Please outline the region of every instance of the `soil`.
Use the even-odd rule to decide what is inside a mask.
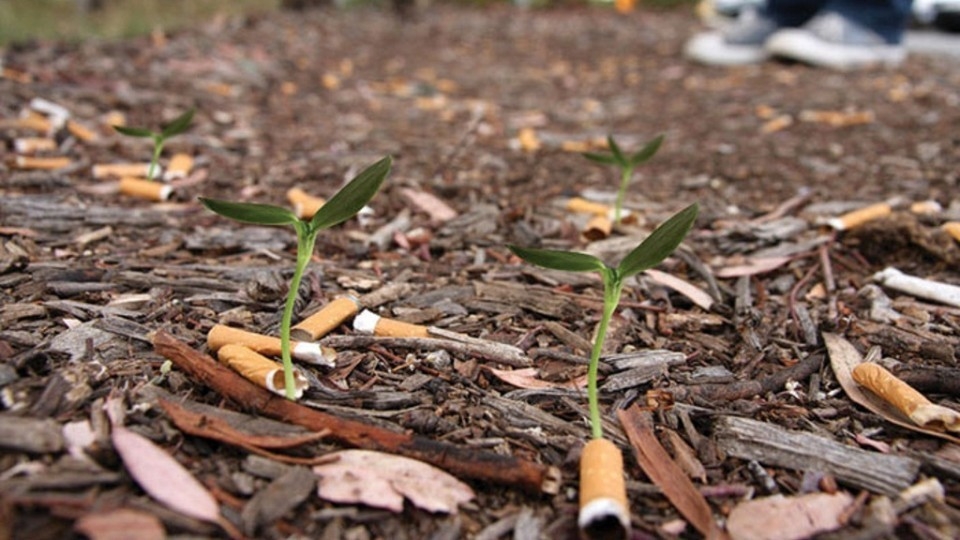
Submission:
[[[585,392],[564,384],[582,374],[603,294],[595,277],[536,269],[511,255],[508,244],[592,251],[614,263],[656,225],[690,203],[700,203],[700,215],[682,250],[658,267],[696,290],[688,294],[649,274],[630,282],[607,340],[607,354],[682,353],[640,378],[612,359],[604,363],[604,382],[617,383],[601,394],[609,435],[625,452],[635,538],[699,536],[639,466],[614,412],[631,405],[652,406],[661,438],[687,443],[705,471],[694,480],[720,522],[744,499],[840,488],[860,496],[836,533],[841,537],[957,538],[960,465],[955,442],[896,426],[850,400],[837,381],[820,332],[843,336],[862,354],[871,352],[937,402],[957,409],[955,388],[960,308],[876,286],[872,276],[887,267],[939,282],[960,284],[958,246],[939,225],[960,218],[960,64],[957,59],[915,56],[898,69],[837,73],[777,61],[733,70],[696,66],[681,58],[682,43],[700,24],[689,10],[642,10],[624,16],[607,9],[568,6],[549,10],[434,6],[405,17],[374,10],[283,12],[203,24],[195,29],[118,42],[33,43],[5,50],[0,91],[4,163],[0,169],[0,377],[3,425],[26,417],[26,441],[0,441],[0,538],[71,538],[92,527],[88,517],[124,507],[158,520],[171,537],[227,537],[227,530],[173,512],[146,494],[112,450],[102,410],[105,401],[126,400],[126,425],[168,451],[214,494],[226,519],[255,538],[564,538],[576,536],[577,456],[587,436]],[[555,495],[464,477],[477,496],[456,514],[430,513],[409,502],[399,514],[359,504],[328,502],[306,491],[273,515],[256,496],[282,477],[241,446],[185,433],[157,403],[157,396],[261,416],[253,403],[237,403],[177,364],[168,372],[152,341],[161,330],[206,356],[206,333],[218,322],[276,336],[297,242],[292,230],[236,224],[209,213],[196,202],[198,196],[283,205],[292,186],[328,198],[350,176],[387,154],[395,158],[392,174],[361,218],[321,234],[296,307],[298,319],[349,293],[380,315],[520,348],[534,375],[500,358],[358,339],[348,320],[325,339],[339,348],[336,368],[303,366],[310,383],[304,402],[325,412],[465,448],[559,468],[563,480]],[[868,489],[828,468],[736,455],[719,436],[722,419],[740,416],[863,449],[916,459],[922,466],[910,481],[937,478],[946,493],[897,510],[882,527],[871,521],[873,503],[901,490]],[[167,143],[163,158],[188,152],[196,163],[165,203],[143,201],[116,193],[116,179],[94,179],[92,164],[148,161],[150,144],[110,133],[107,114],[122,112],[128,125],[156,127],[192,107],[198,110],[191,129]],[[612,201],[618,174],[581,157],[579,150],[600,151],[607,133],[632,150],[662,132],[665,144],[633,177],[626,204],[641,219],[615,229],[610,239],[586,243],[580,233],[587,218],[564,210],[567,197]],[[59,104],[99,136],[89,142],[60,129],[52,155],[70,157],[70,166],[52,171],[22,169],[16,162],[15,139],[36,134],[11,124],[37,97]],[[91,422],[94,439],[72,457],[63,444],[37,445],[42,432]],[[850,209],[890,201],[892,214],[851,230],[835,231],[824,223]],[[335,435],[280,452],[307,459],[343,448]],[[771,388],[732,391],[800,365],[812,367],[799,378]],[[432,194],[456,213],[454,218],[421,201]],[[743,272],[742,265],[780,259],[766,271]],[[941,209],[917,213],[910,204],[933,200]]]

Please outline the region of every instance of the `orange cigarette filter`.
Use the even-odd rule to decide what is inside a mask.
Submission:
[[[940,213],[943,209],[941,205],[935,200],[927,200],[925,201],[920,201],[912,203],[909,208],[911,213],[922,215],[934,215]]]
[[[941,225],[942,230],[943,230],[953,238],[960,243],[960,222],[954,221],[946,222]]]
[[[630,529],[630,516],[623,470],[623,457],[618,447],[613,443],[605,439],[593,439],[585,445],[580,460],[580,508],[578,518],[578,525],[585,538],[597,538],[622,537],[618,535],[611,535],[609,528],[611,522],[618,522],[623,532],[622,538],[628,538]]]
[[[34,131],[46,134],[52,132],[52,124],[48,119],[41,115],[32,111],[29,111],[19,118],[0,121],[0,127],[7,128]]]
[[[610,212],[611,208],[607,205],[591,201],[578,197],[574,197],[567,200],[566,209],[569,211],[577,213],[583,213],[606,216]]]
[[[287,197],[294,208],[294,213],[302,219],[309,219],[326,203],[325,199],[311,195],[307,193],[299,187],[294,187],[287,191]]]
[[[23,137],[14,140],[14,147],[16,152],[23,154],[31,154],[40,152],[56,150],[57,144],[54,139],[45,137]]]
[[[146,178],[150,167],[149,163],[115,163],[113,164],[97,164],[92,167],[92,173],[95,179],[100,179],[110,177],[125,177]]]
[[[588,241],[595,241],[604,239],[608,237],[612,230],[612,220],[605,215],[597,215],[590,219],[582,231],[582,236]]]
[[[164,175],[164,180],[172,180],[186,177],[192,169],[194,163],[194,159],[191,155],[184,153],[176,153],[171,159]]]
[[[864,224],[870,221],[890,215],[892,212],[892,206],[887,203],[876,203],[854,211],[845,214],[839,217],[828,220],[828,225],[837,230],[848,230]]]
[[[42,157],[16,156],[15,163],[16,167],[21,169],[42,170],[54,170],[63,168],[69,166],[72,162],[71,158],[63,157]]]
[[[207,337],[207,346],[214,352],[227,345],[236,344],[245,346],[261,354],[274,357],[280,357],[282,353],[280,338],[249,332],[241,329],[217,324],[209,331]],[[291,341],[291,356],[302,362],[329,367],[335,366],[336,353],[333,349],[314,343]]]
[[[354,320],[354,329],[359,332],[386,337],[409,337],[426,338],[430,337],[427,326],[418,325],[395,320],[382,317],[368,310],[363,310]]]
[[[97,140],[98,138],[97,134],[92,130],[85,126],[73,120],[68,120],[66,123],[66,127],[69,133],[78,139],[84,142],[92,142]]]
[[[349,318],[357,314],[360,306],[358,301],[351,297],[340,297],[329,303],[318,311],[291,328],[291,336],[304,340],[316,340],[328,334]]]
[[[960,413],[952,409],[931,403],[925,396],[878,364],[870,362],[858,364],[852,371],[852,376],[855,381],[895,407],[918,425],[934,429],[941,428],[954,432],[960,432]]]
[[[119,191],[123,194],[130,196],[153,201],[164,201],[168,199],[172,193],[173,187],[169,185],[141,178],[125,177],[119,181]]]
[[[237,372],[245,378],[270,391],[281,396],[285,395],[284,373],[281,365],[242,345],[231,344],[224,346],[217,351],[218,360]],[[299,399],[308,385],[306,378],[298,369],[294,368],[295,398]]]

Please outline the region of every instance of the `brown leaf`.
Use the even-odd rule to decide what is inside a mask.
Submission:
[[[119,509],[89,514],[78,519],[74,525],[75,530],[92,540],[165,540],[166,534],[163,526],[157,517],[145,512],[129,509]]]
[[[852,373],[854,367],[863,362],[862,356],[851,343],[841,336],[831,333],[823,333],[823,339],[828,351],[832,368],[838,381],[850,399],[891,423],[910,430],[942,438],[960,444],[960,438],[941,431],[918,426],[891,404],[872,393],[864,392],[853,378]]]
[[[321,478],[318,488],[318,495],[323,499],[343,503],[360,503],[397,512],[402,512],[404,496],[417,507],[433,512],[457,513],[458,504],[467,502],[475,498],[472,489],[444,471],[420,461],[400,456],[365,450],[345,450],[330,454],[339,458],[334,462],[314,467],[314,472]]]
[[[751,258],[746,260],[745,264],[721,268],[715,271],[716,278],[728,278],[757,275],[771,271],[791,261],[791,257],[770,257],[768,258]]]
[[[695,304],[705,310],[710,310],[713,303],[713,298],[706,292],[692,284],[682,279],[661,271],[654,269],[648,269],[643,273],[649,278],[661,285],[674,290],[685,296]]]
[[[628,409],[617,411],[617,415],[636,453],[637,460],[643,470],[653,483],[659,487],[667,498],[688,521],[704,536],[711,539],[720,539],[727,538],[726,533],[720,529],[713,517],[711,510],[707,502],[681,468],[671,459],[654,434],[652,415],[635,405]]]
[[[114,426],[111,436],[113,445],[131,476],[151,496],[172,509],[190,517],[214,523],[220,523],[219,505],[213,496],[178,462],[166,452],[144,437],[121,426]]]
[[[727,528],[733,540],[797,540],[810,537],[816,534],[837,529],[844,525],[844,517],[854,500],[852,496],[845,492],[832,493],[813,493],[791,497],[785,497],[778,495],[743,502],[732,510],[727,520]]]
[[[457,212],[445,202],[434,195],[423,191],[414,190],[409,188],[403,188],[402,193],[412,204],[429,215],[432,221],[440,223],[445,222],[457,217]]]

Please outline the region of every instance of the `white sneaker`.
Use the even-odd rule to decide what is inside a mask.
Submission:
[[[828,12],[816,16],[800,28],[785,28],[774,33],[766,42],[766,50],[771,55],[794,60],[816,66],[839,70],[850,70],[878,65],[895,66],[901,63],[906,56],[906,48],[901,44],[891,44],[872,31],[836,13]]]
[[[694,36],[685,44],[684,53],[690,59],[707,65],[730,66],[758,63],[768,58],[769,54],[764,47],[766,40],[780,28],[772,19],[761,15],[754,9],[746,9],[730,24],[720,30],[701,33]]]

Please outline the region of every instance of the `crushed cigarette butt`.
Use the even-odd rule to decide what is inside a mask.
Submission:
[[[72,159],[65,157],[42,157],[16,156],[14,163],[16,167],[21,169],[42,170],[57,170],[68,166],[72,164]]]
[[[892,206],[887,203],[876,203],[845,214],[836,218],[832,218],[827,221],[828,225],[838,231],[848,230],[864,224],[870,221],[890,215],[892,212]]]
[[[960,412],[932,403],[922,394],[878,364],[867,362],[857,365],[852,371],[853,379],[858,383],[897,408],[919,426],[935,429],[945,429],[952,432],[960,432]]]
[[[57,144],[55,140],[47,137],[22,137],[14,140],[14,148],[17,153],[24,154],[32,154],[40,152],[51,151],[56,150]]]
[[[956,221],[952,221],[950,222],[946,222],[941,225],[941,228],[955,240],[960,242],[960,222]]]
[[[113,163],[111,164],[95,164],[92,168],[92,174],[95,179],[101,179],[109,177],[125,177],[146,178],[149,171],[150,163]]]
[[[194,161],[192,156],[185,153],[176,153],[171,159],[163,176],[164,180],[169,181],[184,178],[189,174],[192,169]]]
[[[123,177],[119,183],[119,189],[120,193],[130,196],[158,202],[167,200],[173,192],[173,187],[169,185],[141,178],[127,177]]]
[[[248,380],[281,396],[285,396],[284,372],[280,364],[242,345],[230,344],[222,347],[216,352],[220,362],[233,369]],[[300,399],[308,386],[308,382],[304,375],[295,367],[293,372],[295,383],[295,399]]]
[[[315,196],[309,194],[299,187],[294,187],[287,191],[287,198],[294,208],[294,212],[300,219],[310,219],[326,203],[325,199]]]
[[[568,200],[566,204],[566,209],[571,212],[578,213],[583,213],[604,216],[608,215],[612,209],[607,205],[587,200],[580,197],[573,197]]]
[[[590,219],[584,228],[581,234],[584,239],[591,242],[604,239],[608,237],[612,230],[612,221],[607,215],[597,215]]]
[[[66,127],[69,133],[78,139],[84,142],[92,142],[97,140],[98,138],[97,134],[93,131],[85,126],[73,120],[68,120],[66,123]]]
[[[355,315],[359,310],[360,305],[358,299],[348,296],[335,299],[317,312],[306,318],[291,328],[291,336],[297,339],[308,340],[316,340],[326,335],[346,320]]]
[[[209,331],[207,337],[207,344],[210,349],[215,352],[226,345],[237,344],[247,347],[254,351],[267,356],[281,357],[281,338],[263,335],[224,325],[217,324]],[[319,344],[301,341],[292,341],[291,346],[291,356],[304,363],[329,367],[335,367],[337,352],[327,347],[321,347]]]
[[[365,310],[355,317],[353,325],[355,330],[362,333],[370,334],[387,337],[413,337],[424,338],[431,337],[426,326],[412,324],[386,318],[384,318],[368,310]]]

